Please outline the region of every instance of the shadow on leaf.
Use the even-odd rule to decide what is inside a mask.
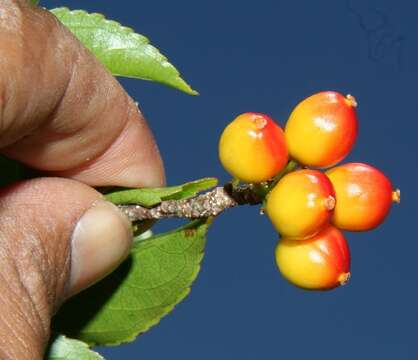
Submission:
[[[89,322],[93,321],[100,313],[103,307],[117,291],[128,275],[132,267],[132,259],[130,255],[118,268],[118,269],[96,284],[77,295],[64,304],[53,319],[52,328],[54,331],[63,333],[70,337],[79,338],[83,328],[85,328]]]

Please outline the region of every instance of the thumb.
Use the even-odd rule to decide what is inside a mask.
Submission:
[[[131,226],[127,218],[112,204],[104,200],[101,194],[92,188],[77,181],[58,178],[42,178],[21,182],[0,190],[0,305],[1,309],[0,326],[0,359],[41,359],[49,336],[51,317],[62,302],[68,297],[80,291],[113,270],[127,256],[131,243]]]

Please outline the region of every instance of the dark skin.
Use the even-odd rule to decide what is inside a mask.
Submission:
[[[131,239],[128,222],[106,203],[97,207],[105,223],[115,224],[108,229],[97,229],[96,234],[115,232],[107,245],[113,250],[94,258],[95,248],[108,248],[95,239],[86,241],[87,225],[82,226],[82,236],[75,229],[83,217],[103,196],[92,187],[109,185],[130,186],[160,186],[164,184],[164,173],[162,161],[152,135],[142,115],[133,101],[109,72],[49,12],[29,5],[26,0],[3,0],[0,6],[0,153],[44,172],[45,177],[18,183],[0,190],[0,359],[42,359],[50,336],[51,317],[67,298],[95,282],[117,266],[128,253]]]

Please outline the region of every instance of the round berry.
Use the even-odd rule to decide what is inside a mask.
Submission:
[[[222,164],[226,171],[239,180],[246,182],[260,182],[268,180],[273,177],[285,167],[288,161],[288,153],[283,131],[271,118],[264,114],[258,113],[245,113],[240,115],[225,128],[221,136],[219,144],[219,156]]]
[[[349,163],[330,169],[326,173],[331,181],[335,190],[337,202],[332,221],[334,225],[342,229],[352,231],[364,231],[372,229],[376,227],[383,222],[389,211],[392,203],[400,201],[400,194],[399,190],[394,191],[390,180],[379,170],[367,164],[361,163]]]
[[[336,92],[330,91],[325,91],[313,95],[307,98],[298,104],[290,115],[285,128],[285,135],[290,156],[300,163],[305,165],[324,168],[334,165],[343,159],[350,151],[356,139],[358,124],[355,109],[357,104],[354,98],[350,95],[344,96]]]
[[[297,241],[285,238],[280,240],[276,249],[276,261],[279,269],[282,274],[288,281],[297,286],[302,288],[314,290],[322,290],[331,289],[344,284],[348,281],[350,274],[350,254],[348,245],[341,231],[330,225],[312,238],[302,241]]]
[[[327,176],[318,170],[302,169],[290,173],[284,176],[274,187],[267,196],[266,212],[268,216],[277,230],[283,237],[297,239],[304,239],[312,236],[319,232],[330,220],[335,203],[334,192],[332,185]]]

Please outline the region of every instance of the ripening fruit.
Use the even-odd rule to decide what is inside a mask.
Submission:
[[[334,225],[342,229],[352,231],[364,231],[372,229],[376,227],[383,222],[390,209],[393,202],[400,202],[400,190],[393,191],[392,185],[389,179],[379,170],[367,164],[361,163],[348,163],[331,169],[326,172],[332,183],[335,190],[337,202],[332,221]]]
[[[290,115],[285,128],[285,135],[290,156],[300,163],[305,165],[323,168],[331,166],[342,160],[350,151],[356,139],[358,126],[355,108],[357,104],[353,96],[349,95],[345,97],[337,92],[329,91],[325,91],[313,95],[307,98],[298,104]]]
[[[297,239],[304,239],[312,236],[319,232],[330,220],[335,204],[334,190],[331,183],[326,175],[317,170],[305,169],[301,169],[290,173],[284,176],[275,186],[268,195],[265,209],[268,216],[277,230],[283,237]]]
[[[271,118],[264,114],[258,113],[245,113],[240,115],[229,124],[224,130],[221,136],[219,144],[219,156],[222,164],[226,171],[239,180],[246,182],[260,182],[268,180],[272,178],[284,168],[288,161],[288,153],[283,131]]]
[[[312,238],[302,241],[298,241],[284,238],[279,241],[276,250],[276,261],[280,271],[285,278],[293,284],[299,287],[312,290],[322,290],[331,289],[338,286],[343,285],[347,282],[350,276],[350,254],[348,245],[341,231],[330,225]]]

